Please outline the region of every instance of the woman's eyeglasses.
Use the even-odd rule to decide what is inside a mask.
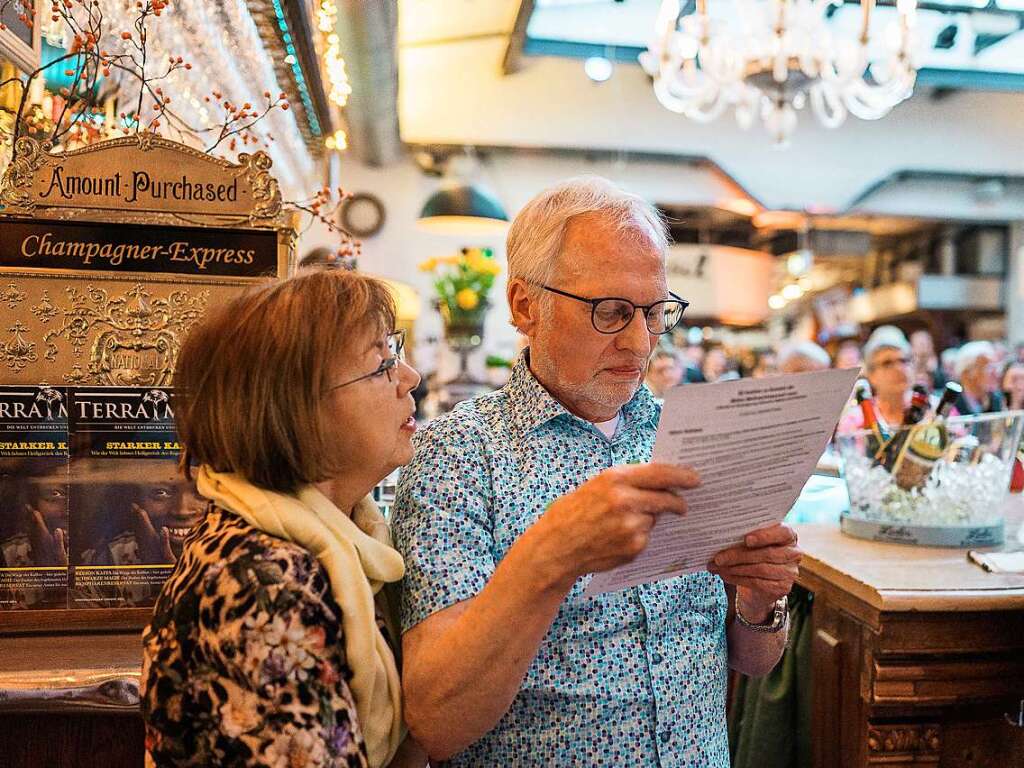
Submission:
[[[389,334],[386,339],[390,357],[385,358],[374,371],[342,383],[328,387],[328,392],[371,378],[386,375],[389,382],[393,380],[391,373],[404,358],[405,330],[399,330]]]
[[[615,334],[626,328],[632,320],[637,310],[643,310],[647,327],[651,334],[658,335],[668,333],[679,323],[689,303],[674,293],[668,292],[671,298],[655,302],[649,305],[637,305],[627,299],[614,297],[587,298],[542,284],[543,290],[588,304],[592,307],[591,318],[593,327],[599,332],[605,334]]]

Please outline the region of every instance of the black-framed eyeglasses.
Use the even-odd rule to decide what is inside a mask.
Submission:
[[[616,297],[587,298],[542,284],[543,290],[588,304],[592,307],[591,318],[593,327],[599,332],[605,334],[615,334],[626,328],[632,320],[637,310],[643,310],[647,327],[651,334],[658,335],[669,333],[680,321],[690,302],[669,291],[670,299],[661,300],[648,305],[637,305],[627,299]]]
[[[392,379],[392,372],[404,358],[405,330],[398,330],[387,335],[387,344],[390,356],[384,359],[374,371],[342,383],[329,387],[327,393],[363,380],[383,375],[387,376],[389,383]]]

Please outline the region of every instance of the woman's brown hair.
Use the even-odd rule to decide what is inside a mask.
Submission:
[[[237,473],[257,486],[289,494],[302,486],[331,478],[337,471],[326,431],[345,429],[345,425],[325,423],[325,396],[339,358],[375,335],[392,331],[395,323],[395,303],[387,287],[378,280],[343,270],[317,270],[263,285],[236,298],[206,316],[189,334],[179,353],[175,373],[175,417],[186,476],[191,465],[206,464],[216,471]]]

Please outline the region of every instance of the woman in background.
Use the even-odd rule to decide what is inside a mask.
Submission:
[[[864,371],[874,398],[875,408],[883,429],[892,430],[903,425],[905,412],[911,398],[913,381],[913,364],[910,345],[902,331],[894,326],[880,326],[870,336],[864,347]],[[853,403],[847,409],[839,423],[838,432],[843,433],[853,432],[864,428],[863,414],[859,406]]]
[[[1001,379],[1001,389],[1003,393],[1006,409],[1011,410],[1019,410],[1024,409],[1024,362],[1012,361],[1006,368]]]

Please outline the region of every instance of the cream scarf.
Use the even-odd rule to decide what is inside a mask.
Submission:
[[[350,519],[325,496],[311,485],[289,496],[256,487],[236,474],[218,473],[203,465],[197,476],[198,493],[270,535],[298,544],[312,553],[327,571],[333,596],[341,609],[346,656],[353,675],[350,684],[371,768],[385,766],[395,754],[405,733],[402,720],[400,681],[394,656],[378,627],[376,620],[374,597],[386,583],[399,581],[404,575],[404,561],[392,545],[388,526],[370,496],[358,503]]]

